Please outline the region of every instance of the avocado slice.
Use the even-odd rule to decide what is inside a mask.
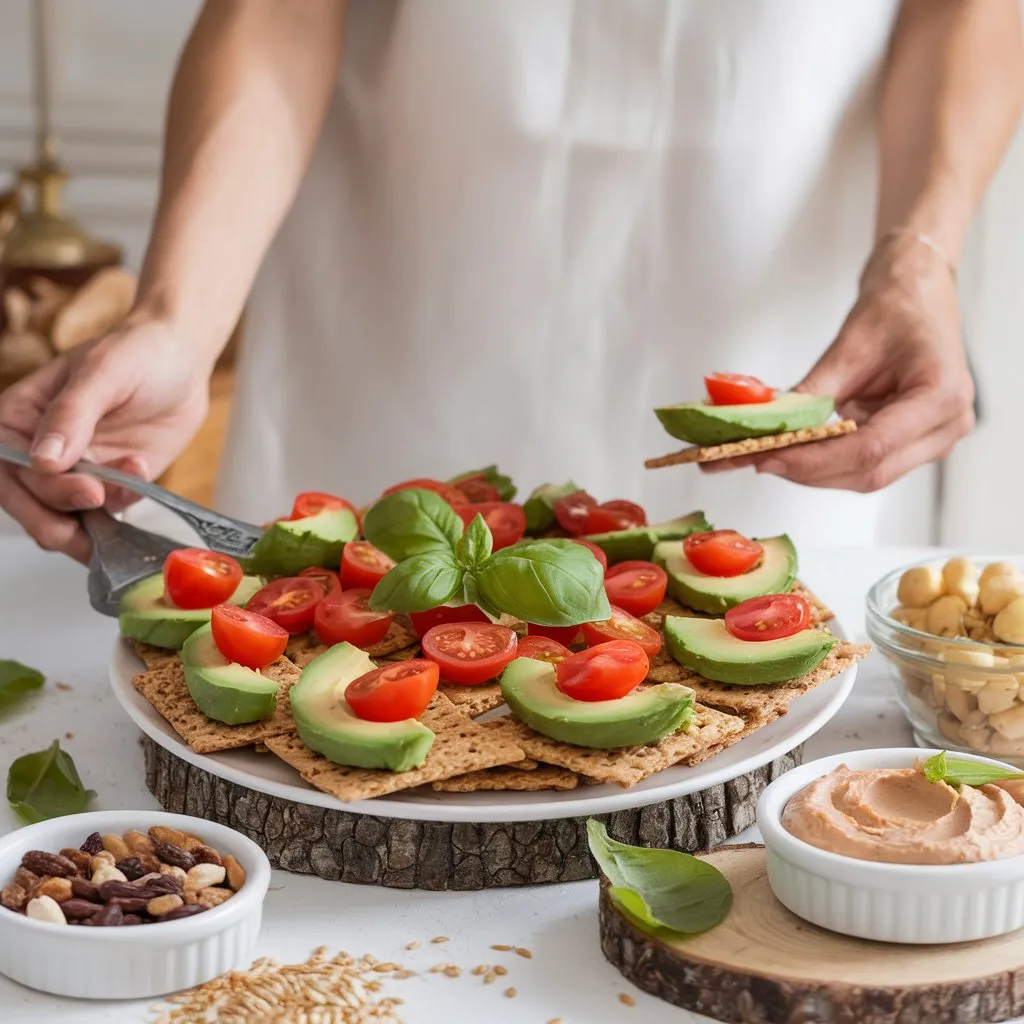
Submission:
[[[306,568],[318,566],[336,569],[339,565],[344,544],[358,537],[359,527],[355,515],[347,509],[327,509],[312,516],[273,523],[260,538],[244,563],[249,571],[269,576],[289,576],[297,574]]]
[[[723,620],[667,616],[664,628],[669,651],[678,663],[710,680],[737,685],[762,685],[782,682],[798,678],[813,670],[823,661],[837,641],[831,635],[816,629],[806,629],[783,639],[760,641],[739,640],[727,631]]]
[[[654,547],[653,560],[664,567],[668,575],[668,592],[682,604],[697,611],[718,615],[750,598],[763,595],[789,592],[796,577],[798,560],[795,549],[787,534],[759,540],[765,552],[757,567],[741,575],[728,577],[706,575],[695,568],[686,556],[683,541],[663,541]]]
[[[545,484],[538,487],[533,491],[523,506],[527,522],[527,533],[536,534],[547,530],[555,523],[554,504],[559,500],[582,489],[571,481],[561,484]]]
[[[157,647],[178,650],[195,630],[210,621],[211,609],[180,609],[165,600],[163,575],[158,573],[144,579],[132,586],[121,598],[118,617],[119,630],[122,636]],[[228,602],[242,607],[264,585],[260,577],[245,576]]]
[[[736,405],[715,405],[704,402],[687,403],[659,408],[655,412],[667,432],[675,438],[700,446],[709,446],[823,425],[834,412],[834,401],[831,397],[779,391],[771,402]]]
[[[230,662],[218,649],[213,638],[211,624],[206,624],[194,631],[181,648],[181,659],[188,690],[197,707],[209,718],[232,725],[254,722],[270,717],[275,711],[279,683],[241,664]]]
[[[714,528],[706,520],[703,512],[698,511],[665,522],[636,528],[589,535],[581,538],[599,546],[607,557],[610,565],[629,560],[650,560],[656,545],[662,541],[682,539],[692,533],[708,531]]]
[[[424,761],[435,739],[434,733],[416,719],[385,723],[367,721],[357,717],[344,699],[344,692],[351,683],[376,667],[367,654],[355,646],[343,642],[330,648],[307,665],[290,692],[291,707],[299,736],[307,746],[338,765],[405,772],[420,766]]]
[[[693,689],[676,683],[666,683],[639,688],[623,697],[613,700],[590,702],[572,699],[558,689],[555,680],[555,667],[549,663],[522,656],[506,666],[500,681],[502,693],[515,716],[537,732],[554,739],[584,747],[605,749],[650,744],[689,725],[692,717]]]

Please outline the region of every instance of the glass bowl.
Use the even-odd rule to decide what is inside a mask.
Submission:
[[[984,754],[1024,768],[1024,645],[939,636],[908,626],[891,615],[899,606],[896,592],[903,572],[916,566],[932,566],[940,570],[949,558],[937,558],[905,566],[882,577],[867,593],[866,625],[869,636],[888,662],[899,703],[909,718],[918,746]],[[1024,562],[1003,556],[969,555],[979,569],[993,562],[1012,562],[1024,575]]]

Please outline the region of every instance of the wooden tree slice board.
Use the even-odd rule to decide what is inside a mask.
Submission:
[[[600,899],[600,926],[603,954],[626,978],[648,993],[712,1019],[737,1024],[988,1024],[1024,1016],[1024,934],[1019,932],[989,940],[940,946],[897,945],[850,938],[812,926],[789,912],[774,898],[767,879],[763,846],[724,847],[705,856],[729,877],[734,893],[734,905],[727,920],[708,933],[671,944],[657,940],[633,925],[613,903],[603,880]]]
[[[188,762],[143,735],[147,785],[164,809],[216,821],[247,835],[263,848],[275,867],[334,880],[406,889],[467,890],[572,881],[597,877],[586,839],[586,817],[570,817],[528,822],[490,823],[453,823],[407,820],[368,815],[311,805],[274,796],[225,780]],[[660,803],[599,816],[613,837],[629,844],[694,851],[717,846],[754,823],[757,799],[771,781],[802,762],[802,746],[773,761],[722,785]]]

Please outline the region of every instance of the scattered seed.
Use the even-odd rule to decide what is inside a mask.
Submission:
[[[631,1008],[636,1005],[635,999],[630,995],[626,993],[621,993],[618,997],[620,1003]]]
[[[417,976],[416,972],[408,969],[403,969],[396,972],[393,976],[394,979],[399,980],[403,980]]]
[[[429,941],[433,944],[440,944],[445,943],[449,941],[449,936],[436,936]]]
[[[409,951],[415,950],[419,948],[421,944],[419,940],[415,940],[408,943],[405,947],[406,950]]]
[[[479,976],[487,974],[490,969],[489,965],[479,965],[472,968],[471,974],[475,976]]]
[[[507,945],[500,944],[496,945],[492,945],[491,948],[492,950],[504,952],[512,951],[514,947]]]
[[[483,980],[483,984],[492,984],[498,976],[493,970],[491,972],[487,973]]]
[[[517,991],[514,987],[510,987],[504,991],[503,995],[507,998],[513,998],[517,995]]]
[[[515,953],[519,956],[528,959],[532,959],[533,955],[530,950],[522,947],[515,947]]]
[[[496,975],[501,976],[507,975],[508,971],[507,968],[499,964],[494,967],[493,970]]]
[[[72,686],[65,682],[59,681],[54,684],[56,689],[64,692],[68,692],[73,690]]]
[[[373,970],[378,973],[389,973],[397,971],[401,969],[401,965],[391,962],[385,962],[374,965]]]
[[[562,1018],[554,1018],[545,1023],[547,1024],[563,1024]]]
[[[444,971],[445,975],[451,978],[455,978],[461,976],[461,969],[455,965],[448,965]]]

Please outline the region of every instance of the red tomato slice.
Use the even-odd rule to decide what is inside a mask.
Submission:
[[[353,589],[330,594],[317,605],[314,616],[314,628],[319,641],[328,645],[346,642],[362,648],[370,647],[384,639],[390,628],[393,618],[392,612],[372,610],[367,603],[372,592],[367,589]]]
[[[513,545],[523,538],[526,528],[526,518],[522,507],[514,503],[494,502],[486,502],[459,506],[456,510],[467,527],[478,514],[482,515],[492,534],[494,551]]]
[[[231,662],[236,662],[254,670],[259,670],[271,664],[284,653],[289,635],[287,631],[265,616],[228,604],[213,607],[211,614],[211,626],[213,639],[220,653]]]
[[[641,617],[655,610],[663,600],[667,589],[667,574],[663,568],[651,562],[637,560],[622,562],[607,570],[605,577],[605,589],[610,603],[637,617]]]
[[[571,698],[582,701],[601,701],[618,699],[629,693],[647,676],[649,669],[649,657],[640,644],[631,640],[619,639],[602,643],[572,655],[555,665],[556,683],[559,690]]]
[[[568,646],[575,642],[580,632],[580,625],[565,627],[544,626],[530,623],[527,628],[529,636],[545,638],[555,641],[559,644]]]
[[[454,506],[466,504],[466,497],[457,487],[440,481],[428,478],[417,478],[390,487],[383,492],[382,497],[406,489],[416,489],[427,490],[437,494]]]
[[[340,591],[343,587],[338,573],[329,569],[318,567],[310,567],[303,570],[299,573],[299,577],[307,577],[315,580],[320,583],[324,592],[324,596],[335,591]]]
[[[197,548],[186,548],[172,551],[165,560],[163,571],[165,596],[177,607],[183,609],[209,608],[227,601],[237,588],[243,577],[243,570],[235,559],[225,554]]]
[[[461,479],[454,485],[464,496],[466,501],[473,503],[489,503],[501,501],[501,495],[497,488],[487,482],[485,474],[479,474]]]
[[[711,404],[718,405],[760,404],[772,401],[775,392],[758,378],[745,375],[725,373],[715,373],[705,377],[705,383]]]
[[[555,664],[570,656],[572,652],[565,646],[557,641],[543,636],[529,635],[518,640],[517,651],[517,657],[526,657]]]
[[[647,519],[644,509],[635,503],[624,500],[614,500],[605,502],[590,510],[585,521],[585,532],[595,534],[635,528],[646,525]]]
[[[324,588],[318,580],[308,577],[283,577],[266,585],[255,594],[246,605],[247,610],[266,616],[292,634],[304,633],[312,628],[315,609],[324,597]]]
[[[358,512],[354,505],[345,499],[323,492],[302,492],[295,499],[290,517],[293,520],[309,517],[326,510],[341,509],[346,509],[354,513],[358,519]]]
[[[517,636],[511,629],[491,623],[462,622],[432,627],[422,638],[423,655],[438,664],[441,676],[445,681],[462,685],[478,685],[494,678],[516,657]]]
[[[653,658],[662,648],[662,636],[657,630],[620,608],[613,605],[611,619],[583,624],[581,628],[586,643],[592,647],[611,640],[631,640],[639,644],[649,658]]]
[[[707,575],[722,577],[738,576],[752,569],[763,557],[763,546],[733,530],[717,530],[692,534],[685,538],[683,547],[684,553],[695,569]]]
[[[359,588],[368,588],[372,590],[396,563],[368,541],[353,541],[345,544],[342,555],[340,568],[341,584],[344,589]]]
[[[560,525],[569,533],[575,536],[588,532],[586,528],[587,520],[590,510],[597,507],[597,501],[585,491],[577,491],[556,501],[553,507],[554,514]]]
[[[780,639],[796,634],[810,625],[811,615],[809,604],[802,596],[791,594],[778,594],[756,597],[745,601],[725,613],[725,626],[729,633],[740,640],[751,641],[764,641]]]
[[[477,622],[485,623],[490,621],[483,611],[473,604],[455,607],[441,606],[424,612],[410,613],[409,617],[417,637],[422,638],[432,628],[439,625],[456,623]]]
[[[345,690],[345,699],[353,712],[360,719],[377,722],[393,722],[416,718],[425,710],[437,689],[439,676],[438,665],[426,659],[413,659],[406,661],[382,666],[363,675],[351,683]]]
[[[608,570],[608,561],[607,556],[603,550],[597,545],[584,539],[575,537],[570,539],[576,543],[587,548],[593,553],[595,557],[601,564],[604,570]]]

